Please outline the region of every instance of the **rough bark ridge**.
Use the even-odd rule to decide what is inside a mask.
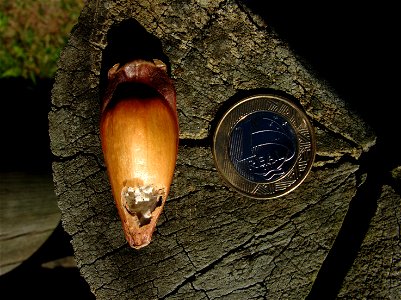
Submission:
[[[305,298],[312,289],[316,277],[341,227],[348,208],[365,177],[359,169],[359,157],[375,143],[375,137],[368,127],[327,85],[316,78],[262,20],[239,2],[227,0],[221,1],[196,0],[188,1],[99,1],[88,1],[61,57],[52,99],[52,109],[49,114],[51,146],[56,159],[53,165],[54,177],[64,228],[71,235],[77,261],[81,272],[98,299],[212,299],[222,297],[226,299],[280,298],[291,299]],[[160,43],[164,58],[168,60],[177,91],[181,143],[175,176],[168,201],[151,244],[140,251],[131,250],[125,241],[113,202],[101,151],[98,131],[103,71],[114,59],[108,48],[112,29],[121,28],[127,36],[127,46],[141,47],[124,24],[136,21]],[[284,93],[302,105],[316,127],[317,145],[317,160],[309,177],[296,191],[281,199],[262,201],[242,197],[225,186],[215,170],[209,143],[216,117],[239,95],[262,90]]]
[[[339,294],[339,299],[362,298],[399,299],[401,295],[401,242],[400,234],[401,226],[400,222],[401,218],[401,197],[389,186],[385,185],[382,189],[376,213],[372,220],[371,224],[357,257],[352,267],[345,278]]]

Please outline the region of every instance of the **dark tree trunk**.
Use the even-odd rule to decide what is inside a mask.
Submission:
[[[400,197],[389,188],[384,188],[377,215],[360,218],[361,226],[353,227],[354,219],[367,203],[373,207],[382,187],[372,183],[369,172],[361,166],[361,158],[375,143],[375,136],[369,128],[328,85],[318,79],[260,17],[237,1],[121,1],[117,3],[99,0],[88,1],[61,57],[52,98],[52,109],[49,115],[54,177],[64,228],[71,236],[79,269],[98,299],[212,299],[220,297],[227,299],[302,299],[308,296],[323,299],[336,297],[338,290],[342,298],[353,297],[362,289],[374,297],[400,294],[400,264],[399,237]],[[99,134],[100,101],[107,69],[116,62],[122,62],[137,57],[155,57],[167,62],[176,87],[181,139],[176,171],[171,191],[151,244],[139,251],[131,249],[125,241],[110,190],[102,155]],[[299,103],[311,119],[316,131],[317,155],[312,171],[300,187],[285,197],[272,200],[254,200],[240,195],[226,186],[215,169],[210,144],[215,124],[221,114],[242,95],[265,91],[285,94]],[[376,232],[388,218],[381,212],[393,220],[385,226],[390,235],[386,241],[395,251],[382,251],[374,245]],[[362,244],[361,252],[348,254],[345,247],[347,239],[355,234],[358,238],[349,246],[356,250]],[[365,270],[366,256],[364,251],[373,251],[370,257],[377,262],[372,270]],[[337,262],[343,259],[338,253],[345,255],[338,272],[331,273]],[[362,243],[363,234],[366,230],[369,234]],[[368,231],[370,219],[374,221]]]

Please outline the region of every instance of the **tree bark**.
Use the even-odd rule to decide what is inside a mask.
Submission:
[[[384,185],[378,203],[378,208],[371,222],[369,229],[356,259],[344,280],[343,285],[339,294],[339,299],[377,298],[382,299],[399,299],[401,292],[401,250],[400,235],[401,205],[401,197],[390,186]]]
[[[53,172],[64,228],[71,236],[79,269],[98,299],[212,299],[220,297],[227,299],[298,299],[307,297],[316,288],[317,280],[348,214],[349,204],[361,198],[361,189],[367,190],[365,169],[360,170],[361,158],[375,143],[375,135],[366,123],[324,82],[318,79],[260,17],[238,1],[121,1],[117,3],[104,0],[88,1],[61,56],[52,98],[52,109],[49,114],[51,145],[54,156]],[[106,71],[114,62],[129,60],[130,56],[153,55],[167,62],[176,87],[180,130],[179,155],[171,191],[151,244],[140,251],[130,249],[124,238],[112,197],[101,150],[99,135],[100,102]],[[242,95],[264,91],[285,94],[301,105],[311,119],[316,131],[317,154],[313,169],[303,184],[287,196],[272,200],[257,200],[244,197],[227,187],[217,173],[213,161],[210,139],[219,116]],[[341,293],[346,296],[350,289],[344,288]]]

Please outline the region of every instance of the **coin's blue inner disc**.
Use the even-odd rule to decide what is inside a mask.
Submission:
[[[229,156],[235,168],[239,174],[248,180],[259,183],[267,183],[275,181],[279,179],[290,171],[297,159],[298,149],[298,140],[295,131],[289,121],[280,115],[269,111],[257,111],[246,116],[236,124],[231,132],[229,140]]]

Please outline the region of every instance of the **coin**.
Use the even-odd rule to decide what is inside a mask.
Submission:
[[[280,197],[292,191],[302,183],[312,167],[315,154],[315,138],[313,128],[306,115],[300,108],[288,99],[281,96],[270,94],[259,94],[242,99],[227,111],[218,124],[213,138],[213,155],[217,169],[225,181],[237,191],[252,198],[268,199]]]

